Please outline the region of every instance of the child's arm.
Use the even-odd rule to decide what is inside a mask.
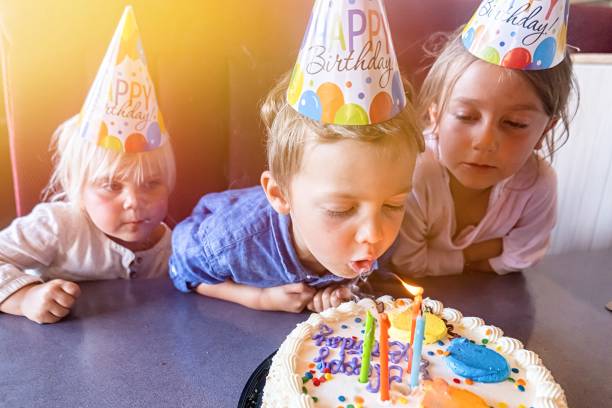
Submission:
[[[307,304],[307,309],[316,312],[321,312],[331,307],[337,307],[342,303],[351,299],[351,291],[348,287],[340,285],[330,285],[317,291],[314,295],[311,301]]]
[[[438,248],[432,240],[430,231],[440,229],[440,225],[435,225],[438,219],[430,219],[425,215],[431,213],[425,204],[421,202],[412,194],[407,200],[405,213],[391,259],[391,263],[395,271],[401,275],[411,275],[416,276],[457,274],[462,272],[464,263],[463,252],[459,250],[451,250],[444,248]]]
[[[42,278],[24,273],[25,269],[39,269],[49,266],[53,261],[56,255],[58,244],[59,228],[62,223],[55,211],[60,207],[49,204],[39,204],[29,215],[15,219],[12,224],[0,233],[0,312],[26,316],[31,320],[40,323],[50,323],[58,320],[67,314],[64,309],[71,307],[79,293],[77,285],[66,281],[61,281],[61,285],[48,283],[42,284]]]
[[[445,177],[445,171],[429,149],[419,156],[413,177],[413,189],[406,202],[405,213],[391,261],[394,270],[401,274],[416,276],[458,274],[463,271],[464,262],[462,249],[449,250],[445,236],[450,215],[448,209],[450,203],[442,198],[447,196],[448,182]]]
[[[54,323],[60,320],[69,313],[77,298],[80,294],[80,287],[75,283],[59,279],[55,279],[45,283],[36,283],[21,288],[8,297],[5,301],[0,304],[0,311],[10,314],[24,316],[33,321],[40,324],[47,323]]]
[[[503,242],[501,238],[497,238],[477,243],[469,246],[463,252],[465,263],[465,271],[482,272],[495,272],[488,260],[494,258],[502,254],[503,248]]]
[[[530,196],[523,208],[519,219],[516,224],[503,238],[503,250],[500,255],[489,259],[490,266],[497,274],[503,274],[528,268],[540,260],[546,253],[549,246],[551,233],[556,221],[557,199],[557,182],[554,170],[544,163],[540,163],[539,169],[540,171],[536,183],[529,192]]]
[[[316,290],[303,283],[297,283],[267,288],[259,288],[236,283],[230,280],[217,284],[199,284],[196,288],[196,292],[203,295],[233,302],[253,309],[274,311],[272,310],[300,313],[312,299]]]

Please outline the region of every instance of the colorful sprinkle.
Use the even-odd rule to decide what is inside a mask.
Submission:
[[[352,404],[348,404],[346,408],[354,408],[356,407]]]
[[[492,330],[491,329],[487,329],[485,333],[488,337],[489,336],[492,334]]]
[[[346,401],[346,397],[342,395],[341,394],[338,398],[338,400],[342,402]]]
[[[437,344],[440,346],[444,346],[444,342],[442,340],[438,340]]]
[[[315,403],[318,402],[318,398],[314,396],[312,396],[312,398]]]
[[[525,387],[522,385],[518,385],[518,389],[522,392],[526,391],[525,390]]]
[[[363,398],[359,396],[355,396],[355,398],[354,399],[357,404],[362,404],[364,403],[364,399]]]
[[[497,407],[500,408],[508,408],[508,404],[504,403],[505,402],[502,402],[498,403]]]
[[[318,387],[320,384],[320,383],[319,379],[315,378],[312,381],[314,385],[314,386]]]
[[[302,390],[304,394],[307,394],[307,390],[306,387],[302,387]]]
[[[407,399],[403,397],[399,397],[397,401],[401,404],[405,405],[409,402],[408,401]]]
[[[457,384],[459,384],[462,382],[457,378],[453,378],[453,382]]]
[[[517,384],[525,386],[526,384],[525,380],[521,378],[517,380]]]
[[[333,378],[331,374],[330,373],[326,373],[325,375],[325,379],[327,380],[331,380]]]
[[[507,380],[513,383],[515,383],[515,379],[511,377],[510,376]]]
[[[427,354],[431,356],[433,356],[436,354],[432,351],[428,351]]]
[[[466,384],[471,385],[475,384],[474,383],[474,381],[472,379],[468,378],[465,379]]]
[[[329,367],[325,367],[327,368],[323,369],[323,373],[331,373],[331,371]]]
[[[357,317],[353,320],[357,323],[359,323],[363,320],[359,317]]]
[[[514,373],[518,373],[519,371],[519,369],[517,368],[512,368],[512,372]]]
[[[307,383],[310,379],[307,377],[302,377],[302,379],[303,383]]]
[[[344,324],[340,326],[342,327],[340,328],[344,329],[347,329],[348,327],[348,326]]]
[[[482,344],[486,344],[490,341],[489,340],[485,338],[481,340]]]
[[[304,374],[304,378],[305,377],[309,379],[312,379],[313,377],[313,376],[312,372],[307,372]]]
[[[444,350],[438,349],[437,348],[436,353],[440,355],[444,354]]]

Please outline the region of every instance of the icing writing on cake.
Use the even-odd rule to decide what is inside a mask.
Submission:
[[[353,337],[334,336],[334,330],[326,324],[321,324],[317,333],[312,336],[313,343],[318,347],[318,355],[312,360],[317,364],[317,368],[322,371],[328,369],[331,374],[359,375],[361,367],[361,357],[363,350],[363,340]],[[390,383],[396,382],[401,383],[404,370],[400,363],[406,364],[408,360],[409,343],[403,343],[399,341],[389,341],[389,377]],[[366,389],[373,393],[379,392],[380,383],[380,363],[373,363],[370,368],[370,381]],[[376,340],[372,350],[372,357],[380,357],[379,344]],[[331,349],[337,350],[337,358],[331,358]]]

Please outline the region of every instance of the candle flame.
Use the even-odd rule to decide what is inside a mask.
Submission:
[[[401,281],[401,282],[405,289],[409,292],[414,296],[421,296],[423,293],[423,288],[418,286],[415,286],[407,284],[403,281]]]

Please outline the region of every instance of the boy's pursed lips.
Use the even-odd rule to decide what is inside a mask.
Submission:
[[[477,169],[487,170],[488,169],[494,169],[497,167],[495,166],[487,163],[479,162],[461,162],[462,165],[472,168]]]

